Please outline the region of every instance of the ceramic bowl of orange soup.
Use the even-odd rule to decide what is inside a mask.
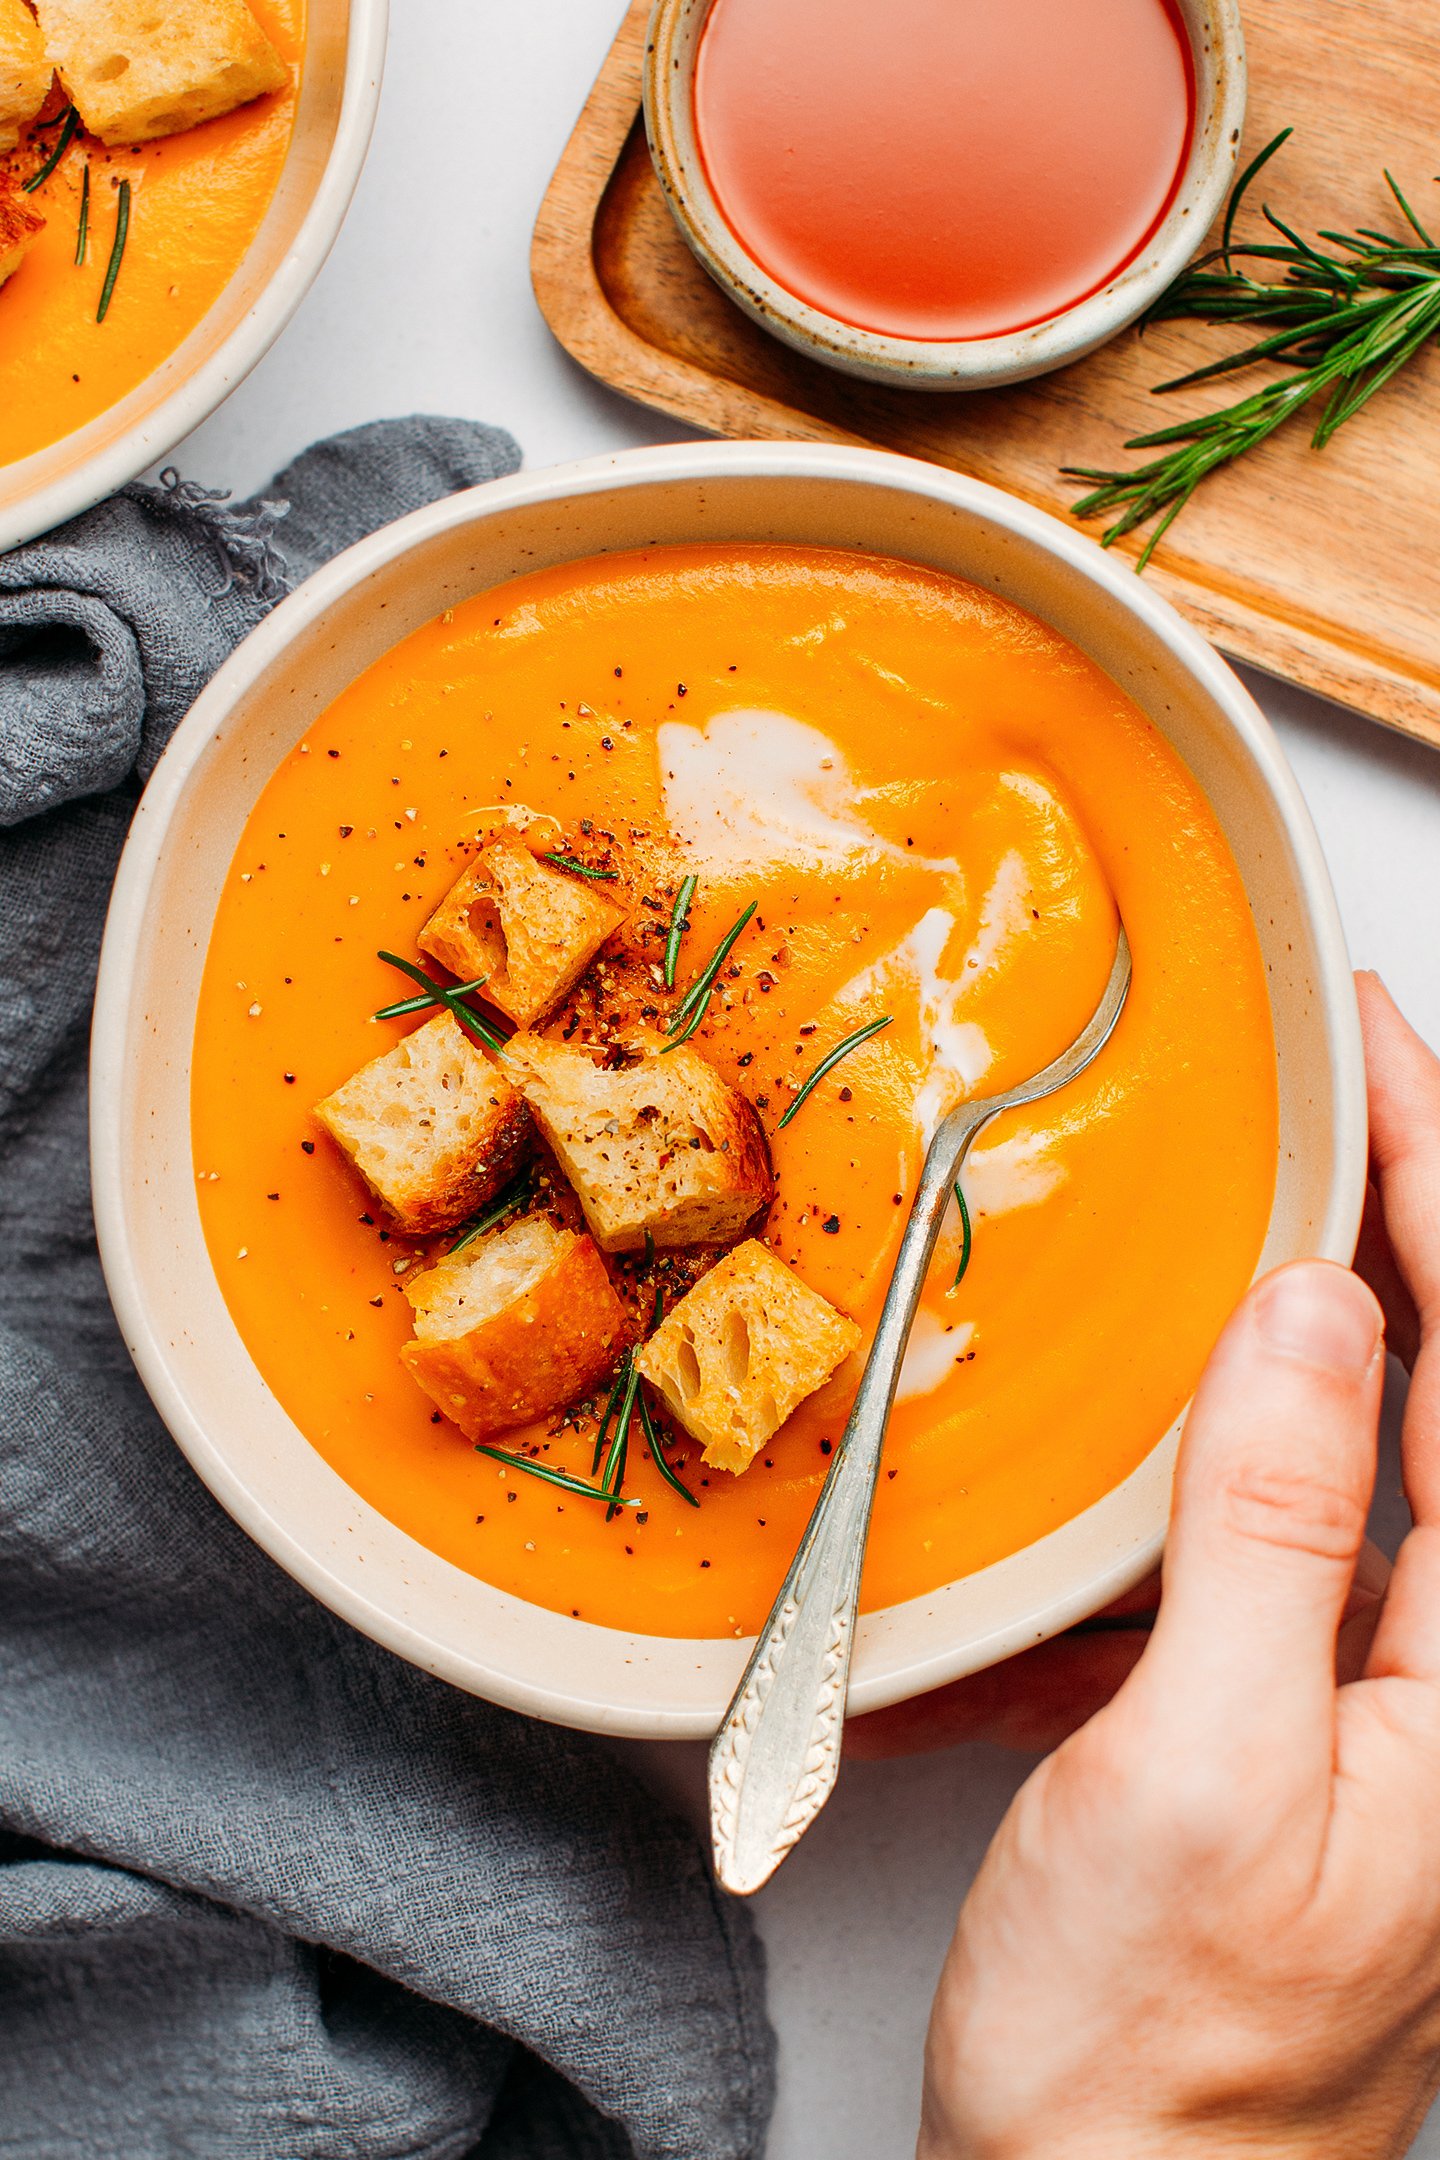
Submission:
[[[811,357],[864,379],[915,388],[978,389],[1034,377],[1081,357],[1137,319],[1198,250],[1233,178],[1246,108],[1246,63],[1239,0],[966,0],[656,0],[647,41],[643,104],[654,169],[684,239],[723,289],[764,328]]]
[[[736,1477],[678,1449],[695,1507],[666,1484],[637,1440],[620,1515],[476,1452],[401,1368],[415,1242],[396,1235],[313,1117],[313,1105],[417,1022],[371,1017],[408,988],[376,955],[407,952],[498,804],[553,816],[569,850],[622,862],[634,917],[597,976],[545,1026],[586,1040],[637,978],[663,1016],[661,937],[681,870],[698,877],[677,983],[683,985],[746,904],[758,903],[692,1044],[755,1106],[778,1182],[762,1235],[789,1268],[868,1335],[882,1300],[928,1131],[949,1102],[1039,1068],[1078,1032],[1110,967],[1117,902],[1134,950],[1134,987],[1115,1037],[1080,1082],[988,1130],[965,1172],[973,1247],[958,1291],[959,1218],[947,1226],[905,1364],[867,1558],[850,1706],[868,1711],[1007,1656],[1098,1609],[1156,1565],[1181,1413],[1227,1313],[1259,1270],[1299,1255],[1350,1256],[1364,1188],[1363,1074],[1344,943],[1318,843],[1274,737],[1236,677],[1170,607],[1087,539],[993,489],[922,463],[836,446],[722,444],[656,448],[499,482],[419,512],[349,550],[282,604],[230,659],[179,730],[139,805],[107,925],[93,1044],[94,1190],[103,1262],[128,1343],[159,1410],[198,1472],[250,1535],[319,1597],[388,1647],[463,1687],[542,1717],[629,1735],[700,1736],[714,1729],[821,1486],[858,1372],[852,1358]],[[588,1478],[594,1417],[507,1435],[513,1449]],[[890,1018],[779,1123],[821,1054],[880,1011]]]
[[[137,476],[206,419],[253,367],[286,325],[318,273],[338,233],[363,165],[378,102],[389,0],[252,0],[254,13],[289,72],[290,84],[201,125],[133,148],[108,149],[81,131],[26,200],[45,218],[44,231],[0,293],[0,550],[53,527]],[[55,124],[26,128],[0,172],[19,186],[38,179],[59,139]],[[116,241],[118,190],[127,183],[127,227],[109,303],[99,318]],[[44,110],[62,109],[58,92]]]

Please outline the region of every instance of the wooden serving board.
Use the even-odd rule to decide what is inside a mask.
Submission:
[[[817,365],[764,334],[715,287],[679,237],[652,173],[638,109],[648,0],[634,0],[543,200],[531,249],[535,293],[556,338],[593,375],[629,396],[716,435],[858,442],[934,461],[993,483],[1062,516],[1081,490],[1060,476],[1061,466],[1127,466],[1126,437],[1230,400],[1236,387],[1156,400],[1150,387],[1224,351],[1234,333],[1182,324],[1128,332],[1088,359],[1034,383],[988,393],[928,393],[874,388]],[[1440,747],[1440,352],[1433,345],[1317,455],[1299,421],[1205,484],[1162,543],[1145,576],[1226,651]],[[1256,192],[1300,228],[1396,224],[1381,172],[1388,165],[1420,215],[1440,223],[1440,49],[1428,7],[1393,0],[1247,0],[1250,100],[1244,158],[1287,124],[1296,130]]]

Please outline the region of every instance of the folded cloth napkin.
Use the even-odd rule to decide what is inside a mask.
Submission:
[[[107,892],[139,786],[211,670],[297,578],[361,534],[433,498],[515,469],[511,439],[468,422],[422,418],[368,426],[311,449],[249,504],[176,481],[134,486],[45,539],[0,558],[0,953],[0,2155],[48,2160],[348,2160],[477,2154],[488,2160],[746,2160],[762,2152],[774,2070],[758,1949],[743,1913],[715,1893],[700,1847],[592,1741],[473,1700],[378,1649],[314,1603],[242,1536],[190,1472],[135,1380],[104,1294],[90,1221],[84,1124],[88,1014]]]

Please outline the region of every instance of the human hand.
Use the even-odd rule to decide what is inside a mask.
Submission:
[[[1158,1571],[1086,1622],[1026,1651],[940,1688],[846,1722],[845,1753],[857,1759],[884,1759],[944,1749],[965,1742],[986,1742],[1032,1752],[1048,1752],[1080,1728],[1111,1699],[1142,1657],[1159,1604],[1161,1577]],[[1375,1290],[1387,1315],[1389,1347],[1410,1367],[1415,1356],[1416,1318],[1391,1252],[1376,1190],[1370,1187],[1355,1269]],[[1345,1620],[1372,1606],[1385,1590],[1391,1566],[1380,1549],[1367,1539],[1357,1560]],[[1364,1630],[1344,1630],[1337,1648],[1340,1678],[1357,1678],[1367,1642]],[[1357,977],[1362,998],[1372,997],[1374,978]]]
[[[1355,1275],[1325,1263],[1297,1264],[1265,1279],[1242,1304],[1208,1367],[1184,1432],[1160,1612],[1144,1655],[1113,1701],[1041,1765],[1015,1800],[964,1906],[932,2014],[920,2160],[1185,2160],[1191,2155],[1381,2160],[1406,2149],[1440,2078],[1440,1529],[1440,1068],[1373,979],[1361,979],[1378,1213],[1370,1219],[1370,1252],[1395,1342],[1415,1357],[1401,1446],[1413,1522],[1384,1599],[1345,1622],[1373,1476],[1382,1364],[1380,1304]],[[1341,1654],[1360,1676],[1337,1684],[1337,1635],[1352,1638]]]

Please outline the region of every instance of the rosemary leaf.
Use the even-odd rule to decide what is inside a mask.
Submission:
[[[83,266],[86,260],[88,236],[91,177],[88,159],[83,171],[76,248],[74,260],[76,266]]]
[[[1252,160],[1232,191],[1218,248],[1190,265],[1146,314],[1146,323],[1187,319],[1214,325],[1234,323],[1269,333],[1210,363],[1156,386],[1157,396],[1189,389],[1256,365],[1277,364],[1287,372],[1221,410],[1131,438],[1125,448],[1162,453],[1130,469],[1066,468],[1067,476],[1096,483],[1073,507],[1076,517],[1114,516],[1101,538],[1106,547],[1143,525],[1152,527],[1136,567],[1144,570],[1161,536],[1209,475],[1255,447],[1314,401],[1322,400],[1310,440],[1318,451],[1440,332],[1440,251],[1389,172],[1385,181],[1407,228],[1396,234],[1368,226],[1352,233],[1322,228],[1313,243],[1266,206],[1261,213],[1274,238],[1237,244],[1234,229],[1247,189],[1292,132],[1286,129]],[[1239,264],[1282,273],[1258,276]]]
[[[120,181],[118,193],[116,230],[96,318],[97,323],[103,323],[109,310],[125,251],[130,219],[131,197],[131,184],[128,178]]]
[[[641,1504],[637,1499],[623,1497],[592,1485],[530,1457],[483,1443],[476,1443],[476,1451],[506,1466],[522,1470],[539,1479],[575,1495],[607,1502],[607,1522],[618,1508],[636,1508]]]
[[[1288,127],[1275,136],[1258,154],[1239,177],[1228,201],[1223,223],[1219,254],[1229,268],[1231,245],[1236,218],[1250,186],[1263,168],[1280,149],[1294,130]]]
[[[461,1026],[499,1057],[505,1056],[505,1041],[492,1026],[475,1014],[462,1000],[467,985],[448,989],[432,980],[419,967],[397,955],[381,949],[376,956],[406,975],[426,993],[424,1001],[408,1000],[397,1006],[382,1009],[375,1017],[396,1016],[399,1012],[425,1009],[427,1005],[443,1006]]]
[[[462,1251],[476,1239],[495,1227],[527,1201],[533,1188],[534,1170],[527,1167],[496,1198],[489,1207],[462,1225],[459,1234],[447,1250],[448,1255]]]
[[[678,1047],[692,1036],[703,1020],[719,973],[735,943],[756,911],[758,902],[751,901],[720,942],[711,958],[684,995],[667,1025],[666,1032],[674,1037],[661,1054]]]
[[[587,865],[568,855],[560,852],[548,852],[541,858],[564,871],[597,881],[612,881],[618,878],[619,873],[613,870],[600,869]]]
[[[612,1388],[596,1432],[592,1465],[592,1475],[598,1475],[605,1452],[611,1423],[622,1402],[629,1375],[629,1351],[620,1360]]]
[[[419,1011],[436,1007],[439,1001],[434,993],[427,992],[420,995],[380,1008],[373,1016],[377,1021],[408,1016]],[[479,989],[488,980],[488,976],[475,979],[468,983],[457,985],[453,994],[458,997],[466,996]]]
[[[892,1016],[887,1015],[858,1029],[840,1043],[826,1056],[802,1085],[793,1100],[779,1120],[777,1129],[783,1129],[795,1115],[808,1096],[823,1078],[846,1056],[891,1023]]]
[[[688,910],[698,882],[696,875],[688,875],[682,882],[677,895],[669,925],[664,957],[664,981],[666,989],[673,989],[681,943],[689,922]]]
[[[613,1496],[617,1507],[623,1503],[620,1498],[627,1461],[630,1429],[640,1378],[632,1351],[627,1353],[625,1363],[626,1380],[613,1435],[601,1479],[602,1488]],[[613,1510],[606,1513],[608,1522]]]
[[[447,998],[444,1002],[457,1023],[501,1059],[505,1054],[505,1040],[461,1002]]]
[[[962,1233],[961,1255],[951,1290],[957,1289],[965,1276],[971,1260],[973,1239],[970,1215],[961,1182],[957,1179],[953,1188],[960,1214]]]
[[[692,1506],[699,1509],[700,1500],[683,1482],[667,1459],[642,1387],[638,1397],[638,1405],[643,1433],[655,1465],[664,1480]]]
[[[49,155],[36,172],[23,184],[22,192],[30,193],[39,189],[56,168],[73,138],[79,125],[78,111],[72,103],[65,115],[62,130]]]

